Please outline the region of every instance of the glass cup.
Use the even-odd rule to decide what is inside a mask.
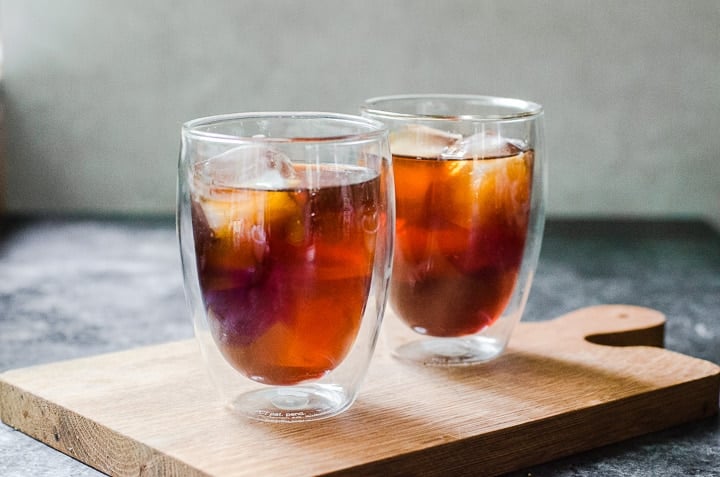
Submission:
[[[179,167],[177,220],[186,295],[193,316],[196,337],[213,381],[232,409],[245,416],[264,421],[309,421],[333,416],[348,408],[354,402],[373,353],[386,301],[393,244],[394,214],[393,182],[387,129],[375,120],[347,115],[303,112],[299,113],[247,113],[196,119],[183,125]]]
[[[541,105],[521,100],[473,95],[402,95],[368,99],[362,107],[362,115],[385,123],[390,129],[390,145],[393,158],[397,214],[395,252],[389,302],[393,315],[384,324],[385,334],[397,359],[439,366],[466,365],[492,360],[503,352],[515,326],[521,318],[537,263],[544,224],[546,174]]]

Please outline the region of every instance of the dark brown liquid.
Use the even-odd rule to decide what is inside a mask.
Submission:
[[[476,333],[497,320],[508,303],[519,273],[528,225],[533,155],[531,150],[508,157],[491,159],[438,160],[393,155],[397,207],[396,246],[390,293],[391,306],[406,323],[420,333],[434,336],[453,337]]]
[[[200,286],[213,336],[223,355],[231,365],[253,380],[269,384],[289,385],[322,376],[337,367],[349,351],[358,332],[370,286],[378,221],[384,220],[384,209],[379,208],[379,180],[377,175],[365,169],[355,168],[332,169],[328,168],[309,186],[300,168],[300,182],[290,190],[264,190],[220,187],[204,184],[202,193],[195,195],[192,213]]]

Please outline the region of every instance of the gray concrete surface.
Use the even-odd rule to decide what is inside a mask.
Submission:
[[[191,337],[193,328],[183,298],[179,256],[172,221],[63,219],[20,221],[5,219],[0,229],[0,371]],[[669,349],[720,364],[720,235],[700,223],[600,223],[550,221],[524,321],[546,320],[584,306],[608,303],[623,303],[651,307],[667,314],[666,345]],[[720,420],[716,416],[513,473],[513,477],[559,477],[632,476],[637,477],[720,476]],[[0,423],[0,476],[7,477],[92,476],[97,472]]]

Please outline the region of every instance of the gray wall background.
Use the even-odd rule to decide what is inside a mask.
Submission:
[[[716,0],[560,1],[515,0],[363,1],[315,0],[215,1],[1,0],[0,12],[4,59],[3,83],[6,145],[6,209],[24,213],[169,213],[173,210],[180,123],[195,117],[220,113],[256,110],[330,110],[354,113],[365,97],[406,92],[480,93],[530,99],[545,105],[550,182],[548,211],[554,216],[704,216],[720,224],[720,2]]]

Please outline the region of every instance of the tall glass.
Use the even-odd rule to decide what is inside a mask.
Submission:
[[[503,352],[515,326],[522,316],[537,263],[544,223],[546,171],[541,107],[534,103],[514,99],[467,95],[404,95],[368,99],[361,108],[363,116],[379,120],[389,127],[395,179],[397,211],[395,259],[390,288],[390,306],[395,316],[386,320],[385,328],[396,358],[430,365],[466,365],[491,360]]]
[[[265,421],[306,421],[330,417],[348,408],[355,399],[373,353],[386,301],[393,244],[394,212],[393,182],[387,130],[380,122],[355,116],[321,113],[246,113],[198,119],[183,125],[179,169],[177,221],[187,299],[194,318],[195,332],[211,377],[232,409],[246,416]]]

